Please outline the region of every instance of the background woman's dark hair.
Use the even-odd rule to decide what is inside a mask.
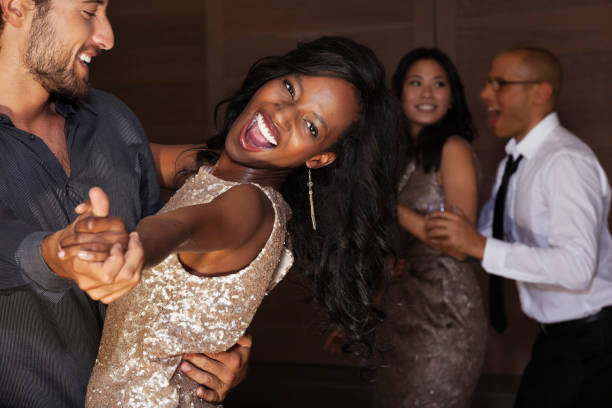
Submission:
[[[421,60],[433,60],[439,63],[446,73],[451,92],[451,105],[446,115],[438,122],[424,127],[416,137],[415,141],[410,133],[409,119],[403,114],[404,130],[407,136],[406,141],[417,163],[426,172],[439,170],[442,148],[448,138],[454,135],[460,136],[470,142],[478,135],[472,120],[465,97],[464,88],[456,68],[448,56],[437,48],[417,48],[404,55],[399,63],[391,83],[392,91],[401,102],[404,83],[407,73],[414,63]]]
[[[337,154],[337,159],[328,166],[312,171],[314,186],[314,204],[317,220],[317,231],[312,231],[307,188],[307,169],[303,165],[290,173],[281,192],[294,211],[289,225],[296,267],[314,279],[315,297],[328,312],[332,320],[346,329],[350,343],[363,343],[370,346],[374,327],[380,319],[380,314],[373,303],[373,297],[379,288],[391,250],[387,240],[396,222],[396,180],[401,132],[399,121],[399,105],[385,84],[384,69],[372,51],[368,48],[348,39],[339,37],[323,37],[313,41],[298,44],[297,48],[282,56],[267,57],[258,61],[252,66],[240,88],[233,96],[221,102],[215,110],[215,122],[221,105],[227,105],[220,132],[208,142],[208,148],[222,151],[226,136],[233,123],[259,88],[272,79],[293,73],[314,76],[338,77],[350,82],[356,89],[360,106],[359,119],[350,126],[331,150]]]

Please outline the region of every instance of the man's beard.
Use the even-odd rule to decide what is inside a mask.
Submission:
[[[71,99],[83,103],[88,97],[90,87],[87,81],[80,78],[77,73],[74,58],[69,48],[64,46],[57,38],[55,30],[47,16],[47,10],[38,9],[33,19],[29,35],[26,52],[24,56],[24,62],[29,71],[43,87],[46,91],[55,96]]]

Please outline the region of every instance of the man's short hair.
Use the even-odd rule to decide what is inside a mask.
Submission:
[[[533,74],[535,74],[535,79],[550,84],[553,90],[552,99],[553,104],[557,103],[560,93],[563,80],[563,72],[561,63],[559,59],[554,53],[544,47],[519,45],[508,49],[502,53],[522,53],[524,56],[522,63],[530,69]]]

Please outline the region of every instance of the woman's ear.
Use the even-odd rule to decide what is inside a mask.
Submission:
[[[314,156],[305,162],[306,166],[311,169],[315,169],[323,167],[328,165],[335,161],[337,155],[333,152],[325,152]]]

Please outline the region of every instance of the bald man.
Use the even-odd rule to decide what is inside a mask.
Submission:
[[[481,94],[488,110],[490,126],[497,137],[509,140],[505,148],[507,155],[499,165],[492,196],[483,209],[479,221],[478,231],[460,214],[449,212],[431,214],[426,223],[427,236],[433,245],[462,252],[482,261],[482,268],[492,276],[516,280],[523,311],[542,327],[534,344],[531,360],[525,369],[515,407],[612,407],[612,241],[608,227],[610,192],[608,180],[595,155],[588,146],[560,124],[555,109],[562,81],[562,69],[557,57],[547,50],[533,47],[517,47],[501,53],[494,58],[486,85]],[[505,317],[502,303],[500,313],[491,312],[494,326],[503,331]],[[492,289],[491,301],[499,300]]]

